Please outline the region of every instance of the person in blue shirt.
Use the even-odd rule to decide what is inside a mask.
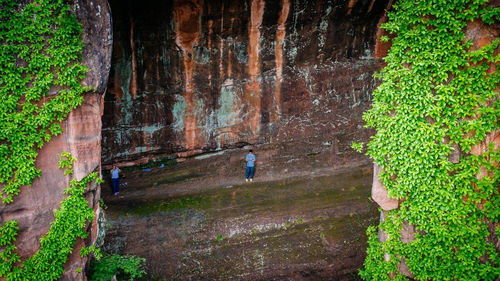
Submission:
[[[252,182],[255,172],[255,167],[256,157],[253,153],[253,150],[249,150],[249,153],[245,156],[246,166],[245,176],[247,183],[248,181]]]
[[[113,195],[117,195],[119,194],[120,178],[120,172],[121,170],[115,165],[113,165],[113,167],[110,172],[111,176],[112,190]]]

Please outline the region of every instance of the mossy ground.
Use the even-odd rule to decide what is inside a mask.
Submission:
[[[366,246],[365,228],[376,223],[378,218],[375,204],[369,201],[372,174],[366,166],[329,174],[301,176],[249,183],[240,180],[237,184],[224,184],[210,188],[197,187],[189,190],[189,185],[203,185],[204,175],[190,165],[178,165],[161,170],[131,174],[130,193],[141,196],[128,196],[127,189],[122,192],[124,196],[107,198],[109,229],[105,247],[108,251],[126,254],[134,254],[146,258],[150,278],[154,280],[325,280],[354,280],[355,273],[362,263]],[[154,187],[146,185],[160,181],[168,183]]]

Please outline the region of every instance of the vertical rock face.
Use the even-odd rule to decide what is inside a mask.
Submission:
[[[53,211],[59,208],[60,203],[65,197],[64,191],[69,185],[70,177],[63,175],[63,170],[58,167],[59,154],[63,152],[69,152],[78,159],[74,166],[74,177],[79,180],[94,171],[100,169],[101,157],[101,130],[102,96],[106,88],[111,56],[112,38],[111,20],[109,6],[106,0],[75,0],[73,4],[73,10],[83,27],[84,56],[83,63],[89,70],[82,84],[95,89],[90,93],[86,94],[82,105],[72,112],[62,125],[63,133],[53,139],[42,148],[37,159],[36,166],[42,170],[42,176],[36,179],[31,186],[23,187],[19,196],[16,197],[13,203],[6,205],[0,205],[0,222],[15,220],[19,221],[20,232],[16,242],[21,258],[24,259],[34,254],[39,248],[39,239],[47,232],[54,217]],[[86,241],[78,241],[74,251],[66,265],[66,270],[63,280],[86,280],[84,273],[75,269],[84,267],[88,258],[79,256],[79,250],[84,246],[93,242],[96,235],[92,234]],[[100,189],[95,185],[86,195],[90,204],[97,212]],[[89,227],[89,231],[96,233],[97,223],[93,222]]]
[[[136,159],[151,153],[166,153],[216,149],[247,143],[290,140],[309,136],[336,135],[342,144],[350,145],[353,140],[366,138],[368,132],[360,129],[361,113],[367,106],[376,83],[371,74],[380,67],[380,60],[374,57],[376,30],[389,0],[365,0],[351,1],[329,0],[286,0],[274,1],[258,0],[222,1],[178,0],[171,2],[148,0],[139,2],[111,0],[115,36],[111,75],[106,96],[103,120],[103,161],[108,162],[114,159]]]
[[[260,29],[262,24],[263,18],[264,6],[265,4],[263,0],[252,0],[250,10],[250,21],[248,27],[248,67],[247,71],[248,77],[248,82],[245,91],[245,99],[247,102],[247,109],[246,111],[249,116],[247,120],[241,120],[243,121],[247,121],[248,131],[253,135],[258,135],[260,131],[260,123],[262,116],[262,97],[261,82],[259,79],[261,75],[260,58],[260,50],[261,46],[260,42],[261,38],[261,33]]]
[[[282,100],[281,92],[281,88],[283,69],[283,54],[284,40],[286,36],[286,23],[288,16],[290,8],[290,0],[283,0],[281,3],[281,9],[279,14],[277,30],[276,31],[275,59],[276,75],[273,104],[274,106],[271,110],[271,122],[279,122],[281,116],[282,110],[280,101]]]
[[[185,100],[186,104],[184,115],[184,127],[185,145],[187,149],[193,149],[203,142],[203,140],[198,139],[200,135],[195,114],[194,114],[196,106],[193,97],[194,84],[193,77],[195,62],[193,56],[193,47],[198,44],[200,33],[200,24],[201,8],[200,1],[185,1],[179,0],[174,2],[174,17],[176,37],[176,45],[182,49],[182,58],[184,69],[184,91],[183,96]],[[132,37],[131,41],[136,40]]]

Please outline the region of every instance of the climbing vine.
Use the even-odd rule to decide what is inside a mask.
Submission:
[[[55,212],[54,219],[48,232],[40,240],[40,248],[33,256],[22,262],[19,257],[15,252],[16,248],[14,244],[18,229],[18,223],[15,221],[9,221],[0,227],[0,247],[4,248],[0,255],[0,278],[4,277],[6,281],[47,281],[60,279],[64,271],[64,265],[72,251],[77,238],[86,238],[87,234],[86,229],[88,224],[94,217],[94,213],[87,200],[84,195],[90,183],[102,183],[98,173],[94,171],[81,180],[71,179],[69,188],[64,191],[69,196],[63,200],[59,209]],[[60,161],[60,165],[72,170],[73,168],[73,162],[77,160],[67,153],[63,153]],[[16,266],[20,261],[20,265]]]
[[[0,169],[0,197],[4,203],[11,203],[20,190],[20,186],[29,185],[42,172],[34,166],[39,149],[54,136],[62,132],[60,122],[83,101],[82,93],[87,90],[80,83],[86,72],[86,68],[80,64],[83,46],[80,37],[82,29],[80,24],[70,10],[70,6],[63,0],[35,0],[27,4],[17,0],[0,0]]]
[[[81,63],[83,46],[80,38],[82,29],[80,24],[72,13],[66,0],[34,0],[30,1],[8,0],[0,0],[0,199],[5,204],[10,204],[19,193],[22,186],[30,185],[42,172],[34,166],[39,149],[62,131],[60,123],[69,113],[83,102],[83,93],[90,90],[80,84],[87,70]],[[0,279],[8,281],[50,281],[59,279],[64,271],[64,265],[72,252],[77,239],[87,237],[86,227],[95,215],[84,195],[89,185],[101,183],[98,172],[92,172],[80,181],[73,179],[65,191],[67,195],[54,215],[54,219],[49,230],[40,240],[40,248],[34,255],[24,260],[16,253],[15,241],[19,231],[18,221],[6,221],[0,228]],[[98,278],[110,273],[121,273],[129,276],[131,280],[145,275],[142,265],[145,260],[131,256],[123,257],[115,255],[104,257],[104,265],[117,261],[112,271],[107,271],[98,266],[95,274]],[[67,176],[73,175],[73,165],[76,160],[69,152],[62,152],[59,166]],[[81,250],[81,256],[93,253],[95,257],[103,256],[92,246]]]
[[[86,68],[80,63],[83,47],[80,37],[82,28],[65,0],[34,0],[30,2],[14,0],[0,0],[0,188],[0,197],[5,204],[11,203],[19,193],[21,186],[30,185],[42,172],[34,166],[38,150],[54,136],[62,132],[60,122],[83,101],[82,93],[89,90],[80,84],[86,72]],[[89,184],[93,182],[100,182],[98,173],[94,172],[79,181],[74,179],[70,181],[70,186],[65,192],[68,196],[61,203],[48,232],[40,239],[40,249],[32,256],[23,261],[16,252],[15,242],[19,229],[18,221],[7,221],[0,228],[0,280],[58,280],[64,271],[64,264],[72,251],[77,238],[87,237],[86,227],[94,215],[84,195]],[[72,175],[74,159],[69,153],[62,153],[59,167],[65,169],[65,175]]]
[[[387,22],[382,27],[390,33],[391,48],[385,60],[387,66],[378,74],[382,82],[373,94],[373,107],[363,115],[367,126],[377,130],[367,146],[367,154],[383,168],[379,177],[391,197],[399,199],[400,205],[398,209],[385,212],[385,220],[378,226],[388,239],[379,242],[377,227],[368,228],[369,246],[361,276],[366,280],[407,280],[399,271],[405,264],[415,280],[499,280],[498,266],[500,261],[494,244],[498,242],[500,212],[499,171],[500,151],[491,144],[487,144],[488,149],[479,154],[473,147],[487,140],[487,135],[499,129],[500,103],[497,92],[499,79],[495,66],[498,62],[499,38],[479,49],[466,39],[465,30],[468,24],[492,24],[499,19],[499,9],[488,6],[487,0],[399,0],[395,4]],[[417,229],[412,241],[402,241],[401,232],[405,226],[412,225]]]

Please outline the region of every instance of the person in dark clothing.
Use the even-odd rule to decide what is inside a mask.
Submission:
[[[249,150],[249,153],[245,156],[246,166],[245,176],[247,183],[248,181],[252,182],[255,172],[255,167],[256,157],[253,153],[253,150]]]
[[[113,165],[113,167],[110,172],[111,174],[112,191],[113,195],[117,195],[119,194],[120,178],[120,172],[121,170],[115,165]]]

